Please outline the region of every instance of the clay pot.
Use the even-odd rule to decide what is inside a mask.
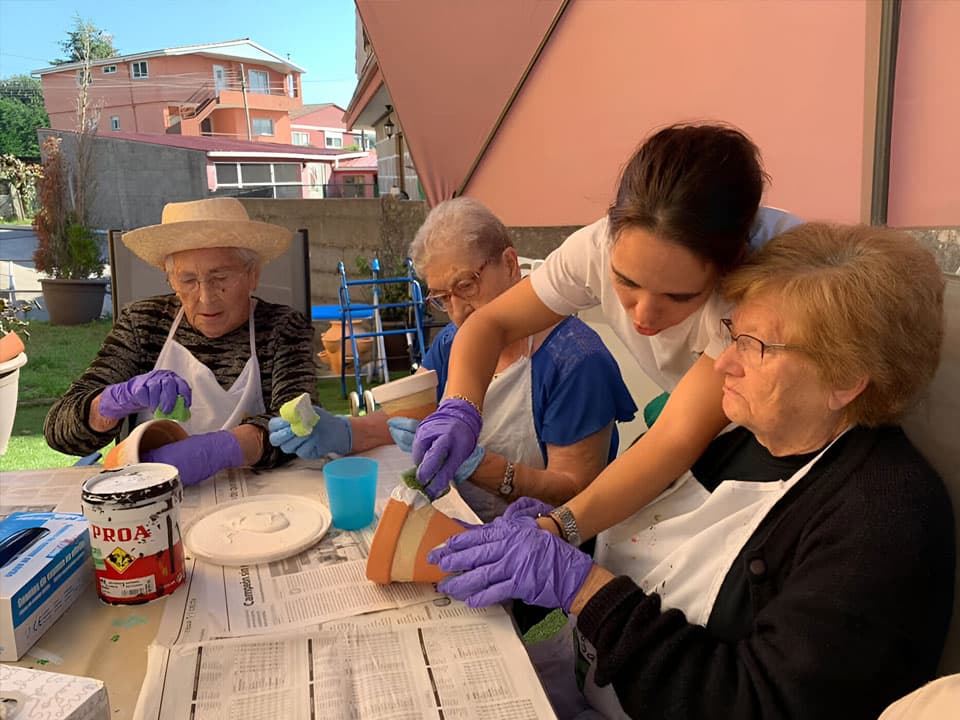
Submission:
[[[180,424],[175,421],[166,419],[154,419],[136,426],[127,438],[113,447],[104,458],[104,469],[112,469],[141,462],[141,453],[187,438],[189,434]]]
[[[438,567],[427,562],[426,557],[430,550],[445,542],[449,537],[464,532],[465,528],[438,510],[422,496],[422,502],[405,502],[416,492],[404,486],[399,494],[396,490],[389,500],[377,526],[368,557],[366,575],[369,580],[382,584],[394,582],[438,582],[446,576]]]

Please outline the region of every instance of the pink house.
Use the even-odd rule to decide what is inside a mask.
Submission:
[[[98,132],[103,135],[119,132],[178,134],[188,136],[209,136],[290,144],[292,140],[289,112],[302,108],[301,75],[304,69],[247,39],[181,47],[118,56],[92,62],[90,91],[93,108],[99,108]],[[41,80],[45,104],[53,130],[76,130],[76,104],[82,69],[82,63],[71,63],[35,71]]]
[[[355,198],[368,198],[380,196],[377,183],[378,160],[376,150],[366,152],[362,157],[341,157],[336,159],[326,190],[326,197]]]
[[[345,110],[334,103],[306,104],[301,108],[290,112],[292,139],[292,144],[332,149],[345,149],[366,150],[373,148],[373,133],[366,133],[361,129],[347,130],[343,118]]]

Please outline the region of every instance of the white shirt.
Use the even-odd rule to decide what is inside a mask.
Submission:
[[[533,289],[545,305],[560,315],[574,314],[600,304],[606,320],[640,366],[641,370],[666,391],[672,391],[684,375],[703,353],[715,359],[723,349],[720,332],[720,318],[729,316],[731,306],[715,291],[706,303],[679,324],[650,337],[637,333],[630,318],[617,297],[609,271],[611,244],[608,229],[608,221],[605,217],[571,234],[530,276]],[[761,207],[751,230],[750,246],[755,249],[776,235],[798,224],[801,220],[783,211]]]

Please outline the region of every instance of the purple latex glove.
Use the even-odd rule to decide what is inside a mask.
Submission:
[[[504,521],[508,521],[522,517],[527,517],[535,519],[539,517],[548,515],[554,508],[554,507],[538,499],[530,497],[521,497],[506,508],[502,516]]]
[[[446,398],[440,404],[437,410],[422,421],[417,428],[412,447],[412,458],[417,467],[417,478],[430,500],[435,499],[446,491],[457,470],[476,448],[482,422],[480,414],[472,404],[462,399]]]
[[[126,382],[107,386],[100,395],[99,408],[100,414],[107,418],[118,419],[146,410],[153,412],[158,406],[164,413],[170,413],[174,408],[178,395],[183,396],[186,407],[191,405],[192,398],[191,389],[188,383],[173,371],[160,369],[136,376]]]
[[[439,590],[465,602],[470,607],[482,607],[512,599],[518,599],[532,605],[551,608],[563,608],[567,613],[594,564],[591,558],[558,537],[538,527],[532,518],[523,517],[508,521],[499,518],[491,523],[449,538],[445,545],[431,551],[427,556],[428,562],[438,565],[446,573],[460,573],[446,578],[437,586]]]
[[[238,440],[230,431],[222,430],[213,432],[191,436],[183,440],[168,444],[141,454],[140,461],[167,463],[178,467],[181,482],[185,486],[196,484],[214,475],[221,470],[244,465],[242,450]]]

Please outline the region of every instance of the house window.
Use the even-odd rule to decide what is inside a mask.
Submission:
[[[78,87],[82,87],[85,83],[88,85],[92,85],[92,74],[89,73],[87,69],[80,68],[82,69],[77,70],[77,74],[76,78]]]
[[[296,145],[305,146],[309,145],[309,132],[298,132],[294,131],[292,134],[292,144]]]
[[[325,135],[325,146],[329,148],[343,148],[343,134],[326,132]]]
[[[116,73],[117,69],[116,65],[110,65],[106,66],[103,66],[102,71],[103,74],[112,74]]]
[[[131,77],[135,79],[142,79],[148,77],[148,68],[147,61],[144,60],[131,63]]]
[[[120,131],[120,117],[115,115],[110,117],[111,130],[116,131]]]
[[[272,136],[274,133],[273,118],[252,118],[252,131],[254,135],[261,136]]]
[[[299,163],[249,163],[215,163],[217,183],[216,196],[280,198],[302,198],[300,167]]]
[[[252,70],[248,71],[249,76],[250,92],[261,94],[269,94],[269,75],[266,71]]]

